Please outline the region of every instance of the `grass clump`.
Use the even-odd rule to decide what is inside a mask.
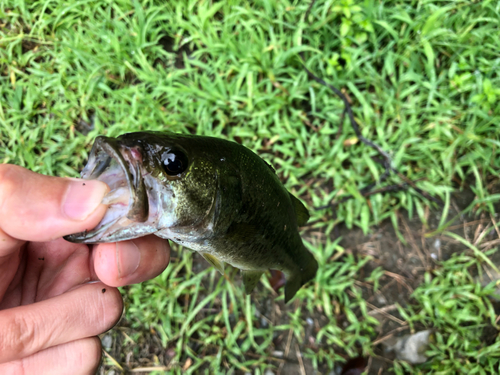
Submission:
[[[426,354],[431,358],[429,362],[413,370],[439,372],[452,374],[466,371],[475,374],[497,373],[500,368],[500,343],[498,339],[498,281],[483,283],[484,267],[476,257],[470,255],[462,254],[453,257],[449,260],[442,263],[439,268],[425,274],[424,282],[417,288],[412,296],[416,302],[414,306],[406,310],[402,315],[414,330],[415,324],[424,326],[434,330],[434,337]],[[402,361],[396,365],[395,369],[397,374],[403,374],[412,368]],[[488,251],[487,255],[493,255],[495,251]],[[472,275],[479,272],[478,276]]]

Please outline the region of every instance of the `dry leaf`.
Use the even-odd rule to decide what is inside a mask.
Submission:
[[[192,364],[192,359],[190,358],[188,358],[185,363],[182,369],[184,370],[182,371],[185,371],[189,369],[189,368]]]
[[[346,139],[343,143],[344,146],[348,147],[356,144],[360,140],[356,137],[353,137]]]

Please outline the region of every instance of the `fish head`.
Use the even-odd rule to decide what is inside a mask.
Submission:
[[[194,231],[202,225],[213,211],[217,193],[217,167],[208,158],[204,157],[190,137],[171,133],[139,132],[125,134],[115,138],[101,136],[97,137],[90,153],[88,162],[81,173],[81,177],[88,180],[95,179],[105,182],[111,190],[102,201],[109,207],[101,221],[94,229],[69,235],[64,238],[70,242],[91,243],[115,242],[139,237],[161,231],[165,232],[172,228],[189,228]]]

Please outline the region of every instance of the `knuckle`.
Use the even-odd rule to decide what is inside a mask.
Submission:
[[[23,314],[19,314],[11,317],[10,320],[5,326],[9,328],[0,335],[0,351],[3,355],[0,358],[7,360],[26,356],[24,355],[29,352],[36,338],[35,332],[32,326]]]
[[[35,347],[39,346],[37,342],[39,337],[35,332],[35,330],[30,318],[26,318],[25,314],[20,314],[13,319],[13,323],[15,334],[14,338],[17,342],[18,349],[17,353],[32,351],[34,346]]]

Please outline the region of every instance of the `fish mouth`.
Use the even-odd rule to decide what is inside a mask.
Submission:
[[[96,179],[106,183],[110,189],[109,193],[103,198],[102,203],[107,204],[108,208],[103,218],[96,228],[88,231],[73,234],[63,237],[68,241],[78,243],[92,243],[111,242],[139,237],[126,229],[133,224],[143,223],[148,220],[149,212],[148,196],[141,173],[142,153],[136,148],[125,146],[115,138],[100,136],[96,139],[91,151],[88,162],[81,173],[81,178],[87,180]]]

